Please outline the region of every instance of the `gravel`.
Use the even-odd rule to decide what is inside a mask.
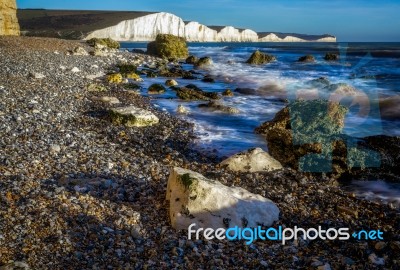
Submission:
[[[115,52],[106,57],[75,55],[68,53],[79,46],[88,51],[93,50],[84,43],[54,39],[15,37],[0,37],[0,180],[0,269],[28,268],[39,269],[319,269],[400,269],[400,213],[386,205],[362,200],[342,190],[336,181],[322,176],[313,176],[286,169],[265,173],[238,173],[228,172],[218,166],[218,161],[204,153],[193,150],[193,125],[153,107],[149,99],[129,91],[124,91],[123,86],[107,84],[100,76],[115,69],[115,65],[123,61],[148,64],[159,60],[149,56],[125,52]],[[165,197],[168,176],[171,166],[178,166],[196,171],[230,186],[239,186],[273,200],[281,210],[281,218],[276,226],[313,228],[318,227],[347,227],[351,230],[378,229],[384,231],[384,241],[358,241],[353,239],[346,241],[301,240],[290,241],[285,245],[272,241],[257,241],[250,245],[240,241],[188,240],[186,232],[172,230],[170,225]],[[112,125],[107,113],[110,108],[130,105],[149,110],[160,119],[160,124],[151,127],[133,128]],[[105,86],[105,92],[88,91],[87,86],[94,83]],[[101,96],[116,97],[121,103],[115,104],[101,101]]]

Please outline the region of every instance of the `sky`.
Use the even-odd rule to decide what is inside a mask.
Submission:
[[[268,31],[309,34],[334,34],[342,42],[362,41],[385,42],[400,42],[400,0],[265,0],[141,0],[89,0],[85,1],[79,0],[58,1],[54,0],[17,0],[18,8],[74,9],[79,10],[103,10],[158,11],[169,12],[189,21],[197,21],[206,25],[229,25],[241,28],[248,28],[258,32]]]

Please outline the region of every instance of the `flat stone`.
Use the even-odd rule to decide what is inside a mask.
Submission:
[[[168,182],[166,198],[170,203],[169,213],[172,227],[178,230],[184,229],[187,230],[189,225],[195,223],[198,228],[213,228],[213,229],[233,227],[237,226],[241,228],[248,227],[256,227],[260,225],[270,226],[279,219],[279,210],[275,203],[268,199],[239,187],[229,187],[224,185],[217,181],[208,179],[201,174],[181,168],[176,167],[171,170]]]
[[[113,123],[118,125],[122,124],[128,127],[139,127],[150,126],[158,123],[159,121],[158,117],[151,112],[134,106],[129,106],[127,107],[122,107],[111,109],[110,114]]]

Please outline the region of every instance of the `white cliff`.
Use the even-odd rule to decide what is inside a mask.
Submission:
[[[186,24],[185,29],[185,37],[187,41],[210,42],[216,41],[217,39],[217,31],[210,28],[197,22],[190,22]]]
[[[180,18],[170,13],[161,12],[148,15],[129,20],[122,21],[116,25],[102,29],[96,30],[87,35],[85,39],[95,38],[111,38],[120,41],[151,41],[155,39],[158,34],[171,34],[177,36],[186,38],[187,41],[194,42],[282,42],[304,42],[308,41],[297,37],[289,36],[281,38],[272,33],[260,38],[255,31],[248,29],[238,29],[232,26],[220,27],[213,29],[197,22],[190,22],[185,25],[184,21]],[[336,42],[336,38],[332,37],[326,37],[312,41],[319,42]]]
[[[122,21],[117,25],[94,31],[87,36],[86,39],[97,37],[98,38],[111,38],[120,41],[151,41],[155,39],[158,34],[170,34],[183,37],[185,33],[185,24],[181,18],[169,13],[162,12],[148,15],[131,20]]]

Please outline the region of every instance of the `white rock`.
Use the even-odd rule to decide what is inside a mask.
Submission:
[[[61,151],[61,147],[59,145],[53,144],[55,145],[51,145],[50,148],[50,152],[55,153],[59,153]]]
[[[137,127],[150,126],[158,123],[159,121],[158,117],[151,112],[134,106],[129,106],[127,107],[123,107],[115,108],[111,109],[111,117],[114,124],[122,124],[128,127]]]
[[[80,72],[79,68],[75,67],[71,69],[71,72],[76,73]]]
[[[42,79],[46,77],[44,74],[35,72],[33,72],[29,74],[30,76],[31,77],[35,79]]]
[[[242,188],[238,187],[228,187],[217,181],[208,179],[199,173],[176,167],[171,170],[168,182],[166,198],[170,203],[169,213],[171,222],[173,227],[178,230],[185,229],[187,230],[189,225],[195,222],[198,228],[211,228],[215,229],[237,226],[241,228],[246,227],[256,227],[260,225],[271,226],[279,217],[279,209],[272,201],[256,194],[253,194]]]
[[[93,97],[92,99],[96,101],[100,101],[105,103],[114,104],[118,104],[120,103],[119,99],[115,97],[103,96],[101,97]]]
[[[177,109],[177,113],[182,114],[187,114],[189,111],[187,108],[182,105],[178,105]]]
[[[83,48],[81,47],[76,47],[73,51],[72,53],[73,55],[82,56],[86,56],[90,54]]]
[[[275,170],[282,169],[282,166],[279,161],[276,160],[267,153],[260,148],[256,148],[252,149],[247,150],[249,151],[242,152],[230,157],[220,163],[222,166],[226,166],[228,169],[233,171],[248,172],[272,171]]]

